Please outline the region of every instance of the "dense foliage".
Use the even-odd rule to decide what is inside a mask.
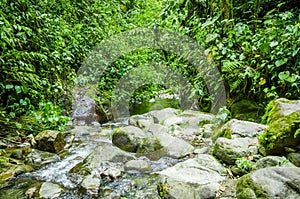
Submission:
[[[250,99],[262,103],[278,97],[299,98],[300,88],[300,78],[299,74],[300,66],[300,25],[299,2],[290,0],[279,0],[275,1],[263,0],[238,1],[226,0],[205,0],[201,1],[189,0],[148,1],[144,0],[110,0],[106,1],[94,0],[79,0],[75,1],[63,0],[42,0],[38,1],[28,0],[1,0],[0,5],[0,61],[1,65],[0,82],[0,124],[3,136],[10,129],[16,129],[26,133],[35,132],[41,129],[63,129],[64,125],[69,119],[65,116],[69,114],[66,102],[71,103],[70,86],[75,79],[75,75],[82,62],[100,41],[118,33],[140,27],[159,27],[176,31],[191,37],[204,47],[209,59],[213,60],[222,73],[227,89],[227,96],[230,104],[241,99]],[[188,79],[194,88],[194,94],[199,96],[199,103],[202,110],[209,110],[210,98],[204,81],[186,61],[169,52],[151,49],[142,49],[123,56],[113,63],[105,72],[100,80],[98,89],[102,96],[101,103],[110,106],[111,95],[115,85],[122,76],[134,68],[152,62],[164,64],[176,70]],[[131,99],[132,104],[143,101],[148,100],[155,95],[154,91],[165,89],[163,85],[148,85],[139,89]]]

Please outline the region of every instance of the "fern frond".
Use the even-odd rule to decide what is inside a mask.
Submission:
[[[235,71],[233,70],[240,69],[242,67],[242,63],[238,61],[234,60],[236,61],[225,60],[223,61],[222,62],[222,69],[221,67],[222,72],[228,72],[230,73]]]

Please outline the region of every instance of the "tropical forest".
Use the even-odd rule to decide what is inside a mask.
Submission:
[[[213,199],[300,198],[300,1],[287,0],[107,0],[0,0],[0,199],[83,199],[101,198],[114,199]]]

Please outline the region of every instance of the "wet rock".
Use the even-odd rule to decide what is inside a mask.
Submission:
[[[40,132],[35,138],[35,139],[37,143],[37,149],[41,150],[55,153],[58,152],[63,149],[66,143],[66,142],[64,139],[64,135],[62,132],[51,130],[47,130]]]
[[[147,161],[143,160],[131,160],[127,162],[126,161],[125,167],[125,171],[135,170],[136,171],[144,172],[148,172],[152,170],[152,167],[151,166]]]
[[[85,194],[88,194],[93,196],[97,196],[98,194],[99,189],[101,180],[101,177],[99,176],[90,175],[86,176],[83,180],[80,185],[82,190]]]
[[[300,112],[300,100],[289,100],[284,98],[280,98],[276,100],[269,103],[267,107],[267,110],[264,116],[263,117],[263,122],[269,124],[277,120],[278,119],[288,115],[292,113],[299,112]]]
[[[94,89],[94,91],[82,89],[80,89],[73,91],[74,102],[73,113],[72,117],[74,125],[90,125],[94,122],[100,123],[104,123],[108,121],[111,117],[109,111],[104,108],[99,106],[94,99],[99,97],[99,93],[96,93]]]
[[[84,159],[83,162],[79,163],[74,167],[72,168],[70,172],[73,173],[77,173],[85,176],[92,173],[93,171],[97,171],[97,173],[103,173],[106,169],[111,167],[116,163],[124,163],[130,160],[136,159],[135,158],[135,156],[122,150],[117,147],[114,146],[109,143],[104,143],[104,142],[99,144],[93,151],[93,152]]]
[[[165,109],[164,109],[156,111],[152,111],[148,113],[148,114],[154,118],[155,123],[163,124],[165,120],[171,117],[178,115],[180,112],[180,110],[172,108],[167,108]]]
[[[60,157],[57,155],[56,154],[44,151],[36,150],[38,149],[33,149],[27,156],[25,160],[26,163],[30,165],[34,168],[37,169],[44,165],[51,163],[56,162],[60,160]]]
[[[295,166],[300,167],[300,153],[291,153],[289,154],[288,155],[288,160],[295,165]]]
[[[241,199],[258,198],[299,198],[300,194],[300,168],[296,167],[268,167],[270,168],[265,168],[257,170],[249,174],[243,176],[238,180],[237,189],[237,197]]]
[[[0,189],[11,185],[15,182],[9,180],[12,178],[23,173],[30,172],[34,170],[31,166],[23,164],[21,161],[12,159],[6,157],[0,156]]]
[[[56,184],[49,182],[44,182],[41,187],[39,191],[40,198],[43,199],[49,199],[58,198],[62,192],[64,190],[57,184]]]
[[[256,155],[258,152],[257,145],[256,147],[257,141],[258,143],[257,138],[239,138],[229,139],[221,137],[219,138],[218,138],[214,146],[213,154],[221,160],[228,164],[234,164],[237,158],[248,157],[251,155]]]
[[[220,187],[220,183],[225,180],[226,170],[215,158],[209,155],[203,154],[196,158],[190,159],[183,162],[177,164],[157,173],[162,177],[162,181],[167,188],[166,189],[167,193],[170,197],[179,199],[184,198],[215,198],[218,191]]]
[[[134,126],[127,126],[125,127],[117,128],[114,132],[112,136],[112,143],[121,149],[130,152],[136,152],[141,142],[147,137],[146,133],[139,128],[138,128]]]
[[[258,160],[253,167],[253,170],[256,170],[268,167],[279,166],[294,166],[294,165],[288,162],[286,158],[278,156],[267,156]]]
[[[295,148],[300,145],[300,134],[296,134],[297,128],[299,132],[300,127],[300,123],[299,120],[300,116],[300,112],[294,112],[289,115],[282,117],[271,123],[269,125],[268,129],[266,129],[264,133],[260,136],[260,152],[265,155],[283,155],[287,152],[285,148]]]

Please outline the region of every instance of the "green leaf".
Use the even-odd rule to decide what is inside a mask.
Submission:
[[[286,72],[280,72],[278,76],[280,80],[285,81],[289,78],[290,74],[290,72],[288,71],[284,71]]]
[[[15,88],[15,89],[17,93],[18,94],[22,92],[22,91],[21,87],[16,85]]]
[[[289,59],[286,58],[278,60],[275,62],[275,64],[278,68],[279,67],[286,63],[288,60]]]
[[[13,88],[14,86],[10,84],[8,84],[8,86],[7,84],[5,88],[8,89],[8,90]]]

